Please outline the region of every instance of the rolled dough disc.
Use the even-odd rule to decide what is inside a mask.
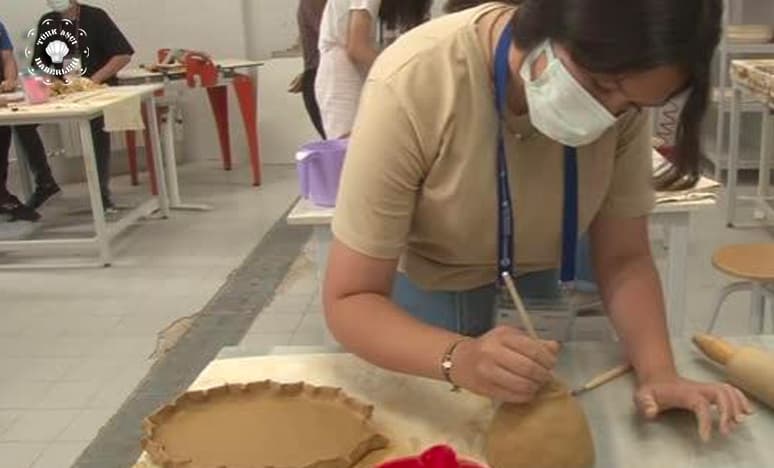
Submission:
[[[228,385],[207,390],[185,393],[173,403],[159,410],[145,421],[143,446],[154,464],[164,468],[184,467],[189,468],[348,468],[354,466],[370,453],[387,447],[389,441],[370,426],[372,407],[364,405],[346,396],[340,389],[299,384],[281,384],[267,381],[240,385]]]
[[[485,451],[488,463],[494,468],[514,468],[519,467],[542,468],[589,468],[594,466],[595,454],[593,442],[588,423],[583,410],[564,385],[558,382],[552,382],[540,393],[534,402],[525,405],[503,404],[497,411],[488,432]]]

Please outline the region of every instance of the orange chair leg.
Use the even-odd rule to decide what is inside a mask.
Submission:
[[[207,88],[207,92],[216,123],[222,154],[224,169],[228,171],[232,169],[232,161],[229,126],[228,105],[228,89],[224,86],[217,86],[215,87]]]
[[[145,145],[146,163],[149,174],[151,190],[152,195],[158,195],[158,189],[155,164],[154,161],[154,154],[151,140],[149,130],[147,110],[145,103],[142,106],[142,117],[146,128],[143,132]]]
[[[139,185],[138,169],[137,164],[137,158],[136,135],[135,131],[127,131],[125,134],[125,139],[127,148],[129,169],[131,180],[131,184],[135,186]]]
[[[258,127],[258,115],[256,89],[253,81],[249,76],[239,75],[235,77],[233,82],[241,110],[247,137],[253,176],[253,186],[261,186],[261,177],[260,154]]]

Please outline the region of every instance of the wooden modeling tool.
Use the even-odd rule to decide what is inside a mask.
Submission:
[[[502,275],[504,282],[515,305],[521,321],[531,338],[539,341],[539,338],[521,297],[518,292],[513,279],[509,273],[505,272]],[[631,370],[630,364],[624,364],[616,367],[596,377],[584,385],[572,391],[571,395],[576,396],[599,387],[625,374]]]
[[[519,314],[522,323],[530,337],[539,341],[539,337],[530,318],[525,306],[517,290],[513,279],[509,273],[505,272],[502,275],[504,282]]]
[[[622,364],[612,369],[597,376],[584,385],[571,391],[572,396],[578,396],[589,391],[597,388],[616,379],[617,378],[626,374],[632,370],[632,366],[629,364]]]
[[[711,360],[722,365],[731,383],[753,396],[770,407],[774,409],[774,355],[761,349],[747,346],[737,346],[715,336],[704,334],[698,334],[693,337],[694,344]]]

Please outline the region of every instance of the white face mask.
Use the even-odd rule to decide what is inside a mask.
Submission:
[[[531,123],[543,134],[567,146],[577,147],[589,144],[598,139],[604,132],[615,124],[616,118],[582,86],[578,83],[553,52],[550,41],[545,41],[526,58],[520,72],[524,85]],[[544,52],[547,59],[547,66],[540,76],[532,80],[532,66]]]
[[[57,12],[62,13],[68,10],[71,6],[71,0],[47,0],[47,4],[53,11]]]

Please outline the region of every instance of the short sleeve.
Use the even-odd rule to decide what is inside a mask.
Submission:
[[[109,15],[102,10],[100,21],[100,31],[99,35],[102,47],[108,58],[119,55],[130,55],[134,54],[134,50],[125,36]]]
[[[382,0],[350,0],[350,5],[349,10],[367,10],[370,14],[373,20],[377,20],[381,6]]]
[[[407,109],[390,86],[381,80],[371,79],[366,84],[345,160],[332,229],[336,238],[352,249],[370,257],[385,259],[398,259],[405,248],[417,198],[422,182],[429,169],[429,164],[423,156],[420,145],[421,139]]]
[[[13,46],[9,35],[6,29],[2,23],[0,23],[0,50],[4,51],[13,50]]]
[[[635,218],[648,215],[652,210],[655,204],[655,195],[653,187],[652,149],[650,125],[650,115],[647,111],[625,116],[621,123],[617,138],[615,159],[612,180],[599,215],[603,217],[626,218]]]

